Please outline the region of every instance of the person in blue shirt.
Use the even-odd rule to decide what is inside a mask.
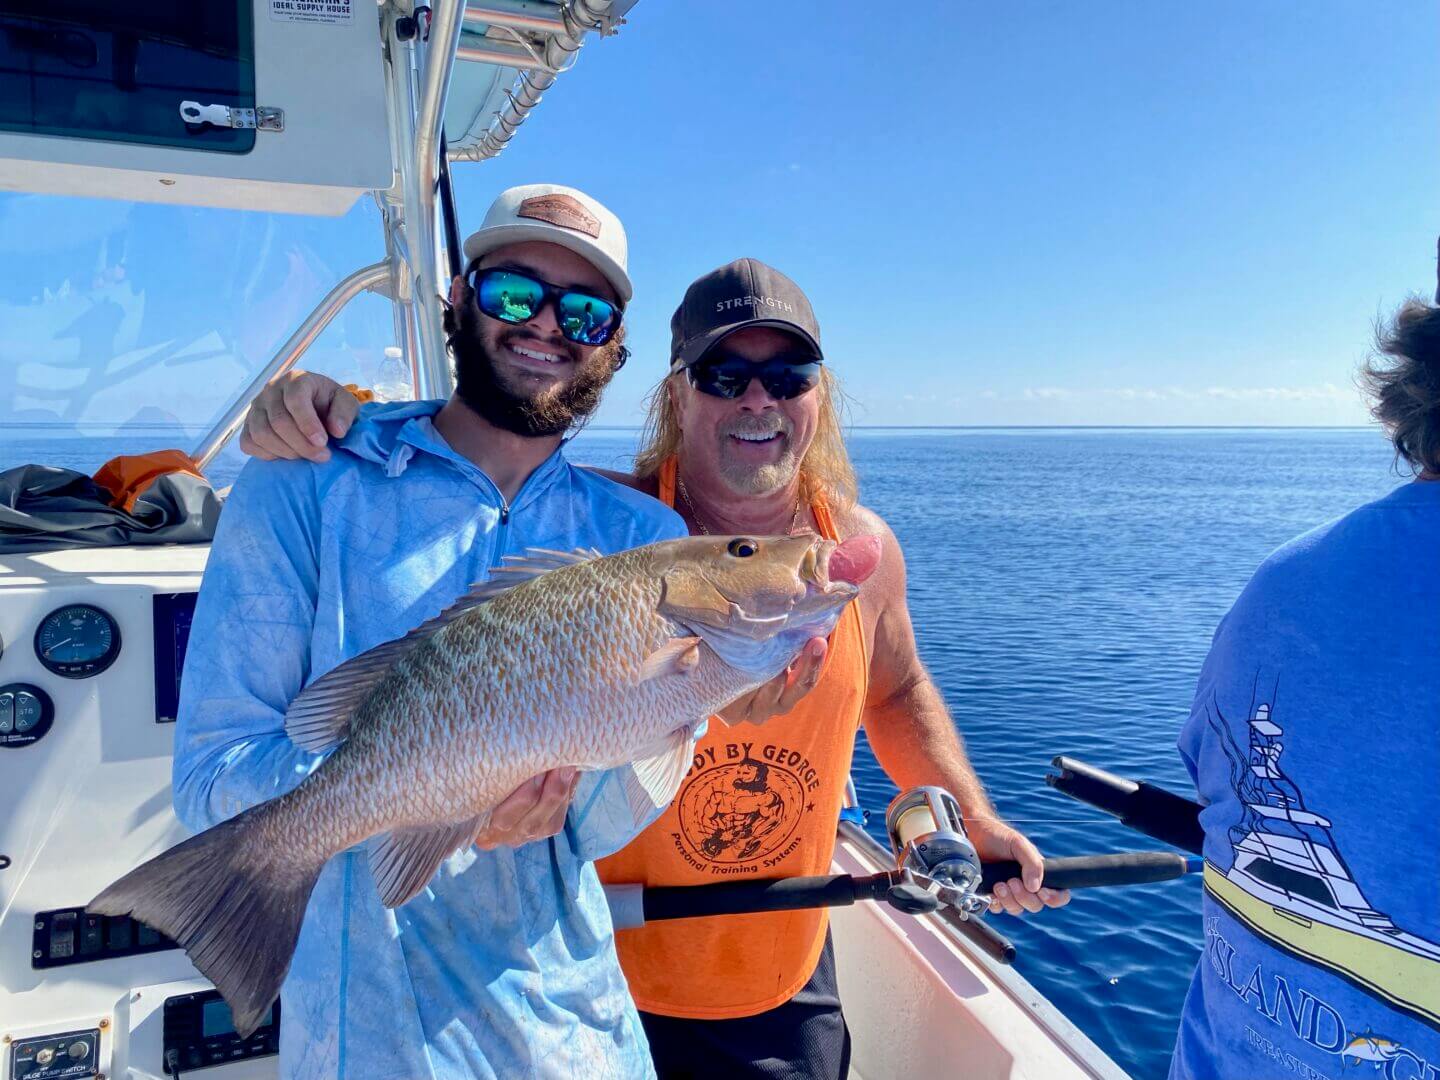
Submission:
[[[1204,946],[1181,1017],[1171,1080],[1253,1080],[1355,1076],[1424,1080],[1440,1078],[1440,584],[1440,308],[1411,300],[1381,335],[1379,355],[1364,371],[1376,416],[1416,478],[1380,499],[1283,546],[1262,565],[1216,632],[1179,745],[1205,805]]]
[[[304,686],[347,659],[400,635],[441,611],[510,554],[532,547],[614,551],[687,534],[680,516],[648,497],[569,463],[562,448],[566,432],[592,409],[622,359],[619,314],[631,296],[623,228],[604,206],[572,189],[536,184],[503,192],[465,248],[475,278],[499,266],[548,288],[528,322],[505,310],[486,311],[466,281],[453,282],[447,328],[456,366],[456,391],[449,400],[366,406],[350,431],[319,461],[251,461],[236,483],[222,513],[196,610],[176,732],[173,802],[181,821],[197,832],[295,787],[323,758],[295,747],[283,730],[284,711]],[[331,859],[313,892],[282,997],[280,1071],[287,1078],[444,1080],[528,1076],[630,1077],[652,1075],[646,1041],[616,958],[610,915],[592,862],[618,849],[648,822],[633,820],[614,772],[583,775],[558,769],[523,786],[499,809],[474,846],[449,858],[419,897],[392,911],[382,906],[362,850]],[[558,321],[558,293],[591,295],[615,319],[607,341],[582,345],[564,336]]]

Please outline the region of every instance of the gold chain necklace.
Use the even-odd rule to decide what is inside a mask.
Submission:
[[[699,517],[695,506],[682,479],[677,476],[676,481],[678,490],[692,519],[703,535],[711,535],[710,531]],[[801,497],[797,495],[796,506],[787,535],[793,535],[798,525],[802,502]]]

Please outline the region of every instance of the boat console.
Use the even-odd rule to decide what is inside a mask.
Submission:
[[[235,1036],[224,1004],[173,943],[131,919],[86,915],[84,906],[102,886],[187,836],[171,810],[170,767],[179,680],[208,544],[121,548],[82,548],[0,556],[0,956],[0,1078],[18,1080],[104,1075],[163,1076],[228,1062],[225,1078],[273,1077],[279,1026],[275,1017],[246,1041]]]

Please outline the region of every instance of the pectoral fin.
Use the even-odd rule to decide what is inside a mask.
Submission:
[[[624,782],[627,798],[636,823],[648,820],[656,809],[663,809],[673,800],[691,763],[693,728],[683,727],[673,732],[649,755],[633,763]]]
[[[369,865],[383,904],[388,908],[398,907],[418,894],[432,878],[445,858],[470,843],[484,825],[486,815],[456,824],[447,824],[421,828],[398,829],[378,838],[370,850]]]
[[[642,665],[639,682],[643,682],[668,675],[687,675],[695,669],[699,661],[699,648],[702,638],[691,636],[671,639],[648,657]]]

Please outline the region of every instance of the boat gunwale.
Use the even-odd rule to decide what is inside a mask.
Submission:
[[[964,957],[965,961],[982,970],[986,977],[1043,1030],[1053,1043],[1075,1062],[1078,1068],[1101,1080],[1130,1080],[1130,1075],[1052,1002],[1041,993],[1015,968],[998,962],[980,950],[957,926],[960,917],[951,909],[943,907],[935,912],[906,917],[924,920]],[[861,861],[871,873],[893,868],[893,857],[884,847],[855,822],[842,819],[837,830],[837,840],[845,846],[845,853]]]

